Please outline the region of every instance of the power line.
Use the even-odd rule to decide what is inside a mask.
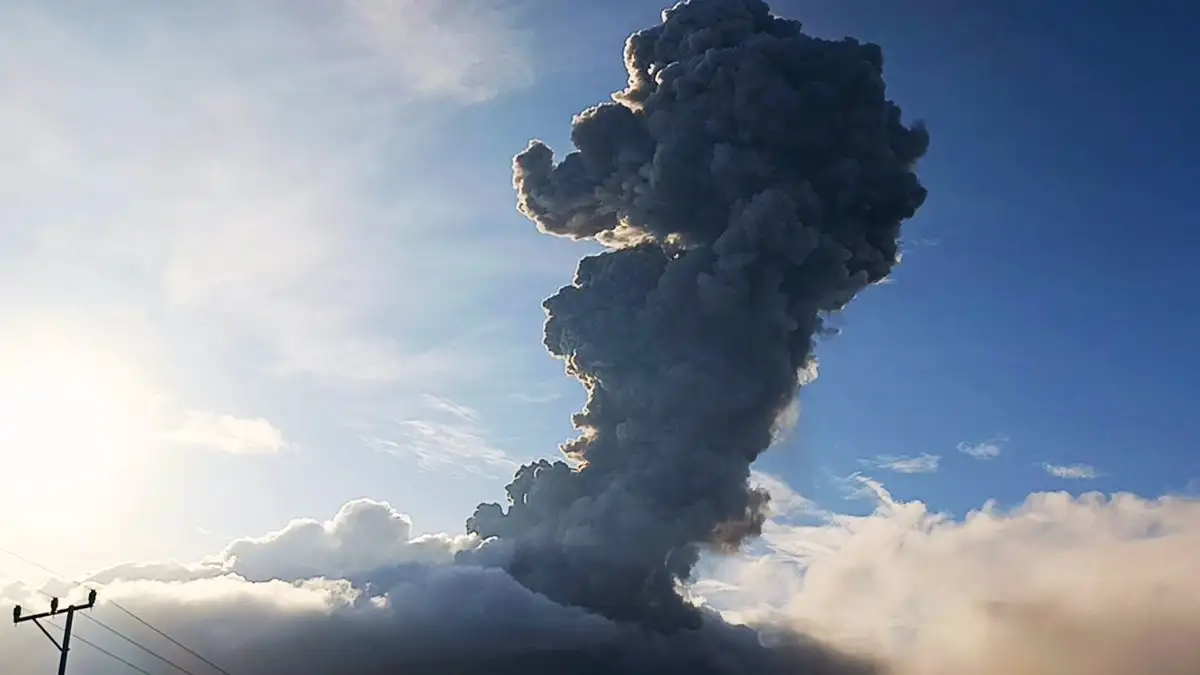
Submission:
[[[132,611],[112,599],[106,602],[173,644],[187,652],[223,675],[231,675],[231,673],[155,626]],[[87,618],[98,625],[158,659],[187,675],[195,674],[160,655],[91,616],[83,615]],[[0,544],[0,551],[16,559],[40,569],[56,577],[63,577],[59,572],[26,557]],[[68,581],[71,586],[87,588],[82,582]],[[90,646],[96,646],[80,638],[76,638]],[[48,594],[38,589],[44,596]]]
[[[82,637],[75,637],[80,642],[96,650],[102,654],[125,665],[127,667],[145,675],[154,675],[153,673],[138,666],[89,641]],[[60,627],[52,622],[48,622],[56,627]]]
[[[138,616],[129,610],[114,601],[112,605],[140,623],[208,665],[224,675],[231,675],[228,671],[193,650]]]
[[[196,675],[190,671],[162,656],[154,651],[90,615],[84,614],[83,616],[102,628],[159,660],[187,675]],[[59,611],[57,607],[57,599],[53,599],[52,610],[47,616],[53,616],[63,613],[68,613],[67,627],[63,629],[64,638],[61,646],[50,634],[46,634],[60,651],[65,655],[70,637],[70,628],[74,610],[91,608],[95,602],[95,591],[91,590],[89,594],[89,602],[86,606],[74,607]],[[149,672],[81,637],[76,636],[76,640],[94,648],[108,656],[119,661],[132,668],[144,673]],[[21,617],[15,611],[14,619],[19,621],[30,620],[36,621],[44,615]],[[38,592],[53,598],[50,594],[40,589],[33,589]],[[59,627],[55,623],[47,621],[51,626]],[[60,673],[65,669],[60,664]]]
[[[34,588],[17,580],[23,585],[42,594],[52,598],[53,602],[48,616],[56,616],[63,613],[68,613],[68,621],[66,627],[61,626],[51,620],[46,623],[62,631],[64,638],[61,644],[56,640],[39,623],[38,626],[42,631],[60,651],[65,656],[69,638],[71,634],[71,626],[74,610],[90,608],[95,602],[95,590],[89,592],[89,602],[87,606],[74,607],[61,611],[57,610],[57,600],[43,590]],[[137,666],[125,659],[116,655],[81,636],[73,636],[76,640],[123,664],[128,667],[145,675],[153,675],[148,671]],[[90,619],[110,631],[160,659],[163,658],[115,630],[84,613],[83,616]],[[19,607],[14,610],[14,621],[33,620],[36,624],[38,619],[47,615],[42,615],[27,617],[21,617]],[[60,661],[60,674],[65,670],[64,664]]]
[[[46,567],[34,561],[27,558],[12,550],[0,545],[0,551],[20,561],[38,568],[51,574],[56,576],[60,576],[57,572]]]
[[[187,675],[196,675],[190,671],[164,657],[133,639],[127,636],[97,619],[88,615],[83,616],[102,628],[175,669]]]

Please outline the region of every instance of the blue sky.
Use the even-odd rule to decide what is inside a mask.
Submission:
[[[470,2],[446,10],[402,2],[313,2],[245,4],[228,23],[232,5],[162,7],[151,2],[96,14],[86,3],[6,3],[0,82],[15,95],[3,116],[0,331],[16,353],[52,364],[76,363],[56,381],[80,401],[47,424],[66,427],[103,397],[124,416],[122,460],[77,448],[70,434],[49,430],[35,454],[29,432],[6,447],[5,463],[30,482],[29,499],[73,464],[59,507],[4,508],[12,539],[57,566],[91,568],[130,559],[196,557],[237,536],[266,531],[299,516],[327,517],[353,497],[385,498],[409,512],[421,530],[455,532],[480,499],[498,499],[513,463],[553,454],[584,394],[540,346],[541,300],[571,278],[575,259],[593,248],[540,235],[514,211],[509,159],[534,136],[565,152],[571,116],[623,85],[619,46],[627,32],[656,21],[655,3]],[[800,424],[759,466],[830,509],[871,509],[848,495],[845,477],[858,473],[885,483],[896,497],[960,515],[990,499],[1012,505],[1039,491],[1129,491],[1149,497],[1195,489],[1200,422],[1191,413],[1190,373],[1197,372],[1194,284],[1184,258],[1199,241],[1191,193],[1197,137],[1187,121],[1196,96],[1183,73],[1198,58],[1183,19],[1152,8],[1101,13],[1077,3],[932,4],[920,10],[883,2],[784,2],[774,5],[826,38],[849,34],[884,44],[890,91],[909,117],[928,120],[934,144],[920,171],[931,197],[906,232],[906,257],[889,284],[867,290],[839,321],[844,333],[820,345],[820,380],[803,391]],[[106,367],[120,372],[124,394],[100,396],[96,383]],[[978,459],[958,449],[992,442],[999,456]],[[1048,466],[1069,467],[1095,478],[1055,477]],[[48,512],[67,519],[52,535],[44,529]]]
[[[1032,491],[1063,488],[1156,494],[1187,489],[1200,470],[1194,452],[1200,433],[1191,405],[1189,374],[1198,370],[1194,345],[1200,330],[1186,308],[1196,303],[1185,257],[1200,239],[1192,226],[1197,208],[1189,199],[1193,173],[1184,167],[1200,140],[1186,121],[1197,95],[1177,78],[1198,53],[1164,6],[1106,13],[1080,3],[1013,3],[995,7],[903,13],[885,3],[848,3],[843,16],[814,12],[813,29],[867,36],[887,46],[890,90],[909,112],[928,118],[935,142],[921,172],[932,196],[907,234],[913,244],[892,285],[864,295],[847,314],[845,333],[822,347],[823,378],[806,394],[809,414],[797,440],[811,461],[844,472],[858,454],[939,455],[944,458],[938,476],[890,477],[893,490],[959,512],[986,496],[1011,504]],[[1041,463],[1094,465],[1098,479],[1071,484],[1044,474]],[[980,464],[955,451],[956,444],[1008,438],[998,459]]]

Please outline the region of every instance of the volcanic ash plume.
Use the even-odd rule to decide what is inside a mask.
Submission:
[[[630,36],[624,50],[629,83],[613,100],[582,112],[572,123],[573,152],[556,165],[550,148],[536,140],[513,161],[520,210],[548,234],[601,241],[610,250],[580,260],[574,282],[546,300],[545,345],[588,390],[587,407],[573,418],[582,435],[562,448],[571,463],[543,461],[522,467],[507,489],[510,505],[482,504],[468,521],[469,531],[498,539],[509,555],[504,566],[518,582],[556,601],[666,631],[699,626],[701,614],[679,596],[675,584],[687,578],[703,546],[729,550],[760,531],[768,495],[748,487],[749,465],[769,445],[776,420],[792,399],[809,364],[823,314],[841,309],[863,288],[886,277],[897,260],[899,224],[914,214],[926,195],[912,169],[929,144],[924,128],[903,126],[900,109],[885,97],[880,47],[851,40],[829,41],[805,35],[799,22],[774,17],[762,0],[690,0],[663,12],[662,24]]]

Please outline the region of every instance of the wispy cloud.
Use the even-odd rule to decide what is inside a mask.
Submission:
[[[381,452],[414,459],[421,468],[433,472],[461,472],[489,478],[508,476],[519,466],[518,462],[488,440],[477,411],[444,398],[424,394],[422,398],[425,414],[420,417],[395,421],[395,432],[385,437],[376,435],[363,438],[368,447]]]
[[[1068,465],[1060,465],[1049,463],[1043,463],[1042,468],[1049,474],[1059,478],[1077,480],[1086,480],[1098,478],[1100,474],[1094,466],[1087,464],[1080,463]]]
[[[192,410],[187,412],[181,427],[167,434],[164,441],[229,454],[271,454],[279,452],[287,447],[282,431],[263,418],[248,419],[206,411]]]
[[[519,391],[507,393],[506,398],[517,402],[531,404],[537,404],[546,403],[560,399],[563,395],[561,384],[544,383],[534,387],[527,391]]]
[[[912,474],[935,473],[939,468],[941,456],[926,453],[916,456],[878,455],[871,459],[859,460],[862,464],[875,468],[889,470],[897,473]]]
[[[881,482],[877,480],[859,473],[853,473],[848,476],[835,478],[836,484],[840,487],[843,497],[848,500],[885,501],[891,499],[890,495],[884,488]]]
[[[419,316],[426,303],[404,274],[413,253],[408,242],[437,212],[459,208],[429,196],[429,186],[405,185],[406,164],[391,153],[400,145],[397,129],[426,122],[445,106],[477,102],[530,82],[533,75],[518,20],[502,3],[479,0],[443,4],[413,0],[333,0],[326,2],[215,3],[193,12],[168,3],[153,13],[117,10],[103,26],[86,21],[86,14],[31,3],[0,10],[0,89],[18,93],[0,114],[0,195],[5,219],[23,226],[0,231],[0,244],[14,259],[0,274],[10,287],[60,288],[68,279],[90,297],[106,292],[126,307],[154,307],[162,329],[232,354],[253,353],[268,371],[367,382],[389,382],[476,369],[465,354],[446,348],[431,349],[390,336],[378,326],[390,316]],[[392,177],[388,191],[378,191],[378,174],[386,167]]]
[[[785,481],[780,476],[755,470],[751,472],[750,482],[752,486],[766,490],[771,495],[770,508],[772,517],[781,518],[792,516],[817,513],[821,512],[811,500],[798,493]]]
[[[1001,455],[1005,439],[998,438],[974,443],[963,442],[958,444],[957,449],[960,452],[976,459],[984,460],[996,458]]]
[[[478,412],[469,407],[458,404],[450,400],[429,394],[423,394],[421,397],[424,404],[432,410],[446,414],[466,424],[476,424],[480,421]]]
[[[424,0],[345,0],[354,33],[392,67],[399,80],[407,82],[419,92],[453,97],[471,103],[489,99],[504,91],[529,85],[534,79],[533,60],[530,53],[530,36],[521,31],[514,5],[496,0],[459,0],[455,2],[428,2]]]

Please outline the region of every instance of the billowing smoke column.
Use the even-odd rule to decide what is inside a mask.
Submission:
[[[851,40],[829,41],[805,35],[799,23],[773,16],[762,0],[690,0],[664,12],[661,25],[631,35],[624,50],[629,85],[610,102],[587,110],[573,121],[574,151],[556,165],[549,147],[535,140],[513,162],[520,210],[548,234],[601,241],[611,250],[581,260],[573,283],[546,300],[545,345],[588,390],[587,407],[573,418],[582,435],[562,448],[572,464],[544,461],[522,467],[507,489],[510,505],[482,504],[468,523],[469,530],[512,546],[506,569],[520,583],[562,604],[585,607],[617,621],[635,621],[663,631],[698,627],[701,615],[678,595],[676,583],[687,578],[703,546],[731,549],[760,531],[768,496],[748,487],[749,465],[771,442],[774,423],[796,393],[824,313],[840,310],[864,287],[885,278],[897,261],[899,225],[920,207],[926,195],[912,169],[929,144],[924,128],[903,126],[900,109],[885,97],[880,47]]]

